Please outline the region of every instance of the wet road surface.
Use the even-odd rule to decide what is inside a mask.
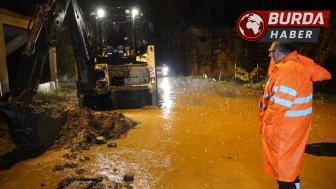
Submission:
[[[139,189],[151,189],[162,188],[166,189],[185,188],[199,189],[208,188],[231,189],[261,189],[278,188],[274,180],[263,173],[261,151],[261,137],[257,130],[257,108],[260,91],[241,89],[213,83],[174,77],[159,78],[159,90],[162,105],[161,109],[135,110],[122,110],[126,116],[142,122],[137,128],[129,131],[127,137],[117,140],[117,148],[109,148],[105,145],[96,146],[89,151],[84,151],[79,155],[90,157],[90,162],[78,162],[79,166],[87,171],[82,175],[105,175],[111,180],[122,182],[123,174],[132,173],[136,176],[132,186]],[[69,151],[49,151],[37,157],[17,163],[10,170],[0,170],[0,188],[4,189],[17,188],[56,188],[62,178],[76,176],[75,170],[69,169],[59,172],[50,171],[57,165],[68,161],[61,157]],[[304,159],[303,170],[301,174],[301,188],[310,189],[335,189],[336,157],[317,156],[306,153]],[[334,112],[336,105],[314,102],[313,124],[308,143],[330,142],[336,144],[336,117]]]

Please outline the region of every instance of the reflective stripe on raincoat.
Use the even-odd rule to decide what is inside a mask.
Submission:
[[[302,167],[302,163],[305,147],[308,138],[312,117],[313,81],[319,81],[326,80],[331,78],[331,74],[326,70],[314,62],[313,60],[301,55],[294,51],[289,54],[280,62],[276,64],[271,60],[269,71],[269,78],[266,84],[259,103],[259,132],[262,133],[262,142],[264,171],[269,175],[280,181],[291,182],[298,176]]]

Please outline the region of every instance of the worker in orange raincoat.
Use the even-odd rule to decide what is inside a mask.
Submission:
[[[331,78],[331,74],[326,70],[317,64],[311,59],[302,55],[298,54],[293,45],[287,41],[280,40],[273,43],[268,51],[271,58],[271,63],[269,69],[269,77],[261,97],[259,105],[259,132],[262,133],[262,144],[264,171],[277,180],[280,189],[296,189],[300,188],[299,176],[302,166],[303,157],[312,119],[312,114],[313,82],[318,81],[327,80]]]

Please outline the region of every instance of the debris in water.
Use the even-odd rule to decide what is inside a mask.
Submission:
[[[108,147],[112,148],[116,148],[117,147],[117,143],[110,143],[109,142]]]
[[[125,180],[123,181],[129,182],[133,182],[134,180],[134,174],[130,173],[129,173],[125,175],[124,175],[123,179]]]

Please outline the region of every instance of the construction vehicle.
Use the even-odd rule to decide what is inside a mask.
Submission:
[[[145,106],[157,106],[157,100],[154,46],[148,44],[142,47],[142,52],[137,45],[136,27],[140,25],[147,25],[153,31],[152,23],[123,7],[115,7],[105,11],[109,13],[104,18],[94,13],[84,14],[78,4],[77,0],[49,0],[46,4],[39,6],[35,14],[28,41],[23,52],[22,62],[13,88],[1,98],[0,108],[13,141],[18,146],[50,146],[56,138],[61,128],[65,124],[67,117],[67,110],[55,117],[50,116],[44,111],[39,112],[32,106],[32,102],[39,86],[44,65],[48,56],[48,49],[55,46],[65,19],[67,21],[66,25],[69,32],[76,62],[77,83],[77,93],[79,108],[102,110],[132,108],[139,108]],[[132,26],[133,44],[133,53],[123,51],[119,51],[106,54],[106,39],[105,26],[112,22]]]

